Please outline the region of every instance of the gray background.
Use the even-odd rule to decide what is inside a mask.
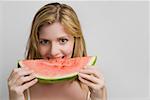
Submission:
[[[104,74],[108,91],[108,100],[150,100],[149,94],[150,96],[149,89],[150,91],[149,82],[149,74],[148,55],[149,57],[148,49],[149,45],[148,44],[149,33],[148,22],[148,2],[124,1],[99,1],[90,2],[62,2],[72,6],[75,10],[79,18],[85,38],[89,55],[97,55],[98,57],[97,65],[102,72]],[[0,100],[8,100],[7,79],[12,69],[16,67],[17,60],[23,58],[26,44],[30,30],[31,23],[34,15],[39,8],[44,5],[48,3],[47,1],[43,2],[39,1],[37,2],[28,2],[0,2],[0,56]]]

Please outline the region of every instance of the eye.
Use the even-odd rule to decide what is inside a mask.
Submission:
[[[68,39],[64,38],[60,38],[59,41],[60,44],[66,44],[68,41]]]
[[[41,39],[43,40],[41,40],[38,42],[42,45],[46,45],[49,44],[49,41],[47,40]]]

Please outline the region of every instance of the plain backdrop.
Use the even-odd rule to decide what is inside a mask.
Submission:
[[[108,95],[108,100],[149,100],[149,89],[149,77],[148,52],[148,31],[148,2],[144,1],[97,1],[82,1],[74,2],[76,1],[68,2],[66,1],[62,3],[68,4],[73,7],[77,14],[79,18],[85,38],[87,46],[88,54],[98,57],[97,65],[99,70],[103,73],[105,78]],[[0,2],[0,100],[8,100],[8,96],[7,79],[11,73],[12,69],[16,67],[18,59],[23,59],[26,45],[27,41],[30,31],[31,24],[33,17],[38,9],[49,2],[47,1],[44,2],[40,1],[35,2],[33,1],[24,1],[20,2],[16,1],[11,2],[9,1]]]

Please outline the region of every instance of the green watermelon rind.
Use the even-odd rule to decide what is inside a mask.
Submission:
[[[64,78],[61,78],[56,80],[56,79],[53,80],[49,79],[51,80],[47,79],[46,80],[44,79],[38,78],[38,81],[41,83],[54,83],[63,82],[69,80],[75,80],[77,78],[77,74],[76,76]]]
[[[95,65],[96,64],[97,56],[93,56],[87,65]]]
[[[55,83],[64,81],[68,80],[72,80],[76,79],[79,72],[74,72],[76,73],[69,74],[64,76],[58,77],[49,78],[49,77],[36,76],[39,82],[42,83]],[[92,58],[91,56],[89,63],[86,65],[95,65],[97,58],[97,56],[93,56]]]

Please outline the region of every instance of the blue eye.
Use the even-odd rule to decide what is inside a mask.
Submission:
[[[60,38],[59,41],[60,44],[64,44],[68,42],[68,39],[62,38]]]
[[[49,43],[49,41],[47,40],[41,40],[38,42],[42,45],[50,44]]]

